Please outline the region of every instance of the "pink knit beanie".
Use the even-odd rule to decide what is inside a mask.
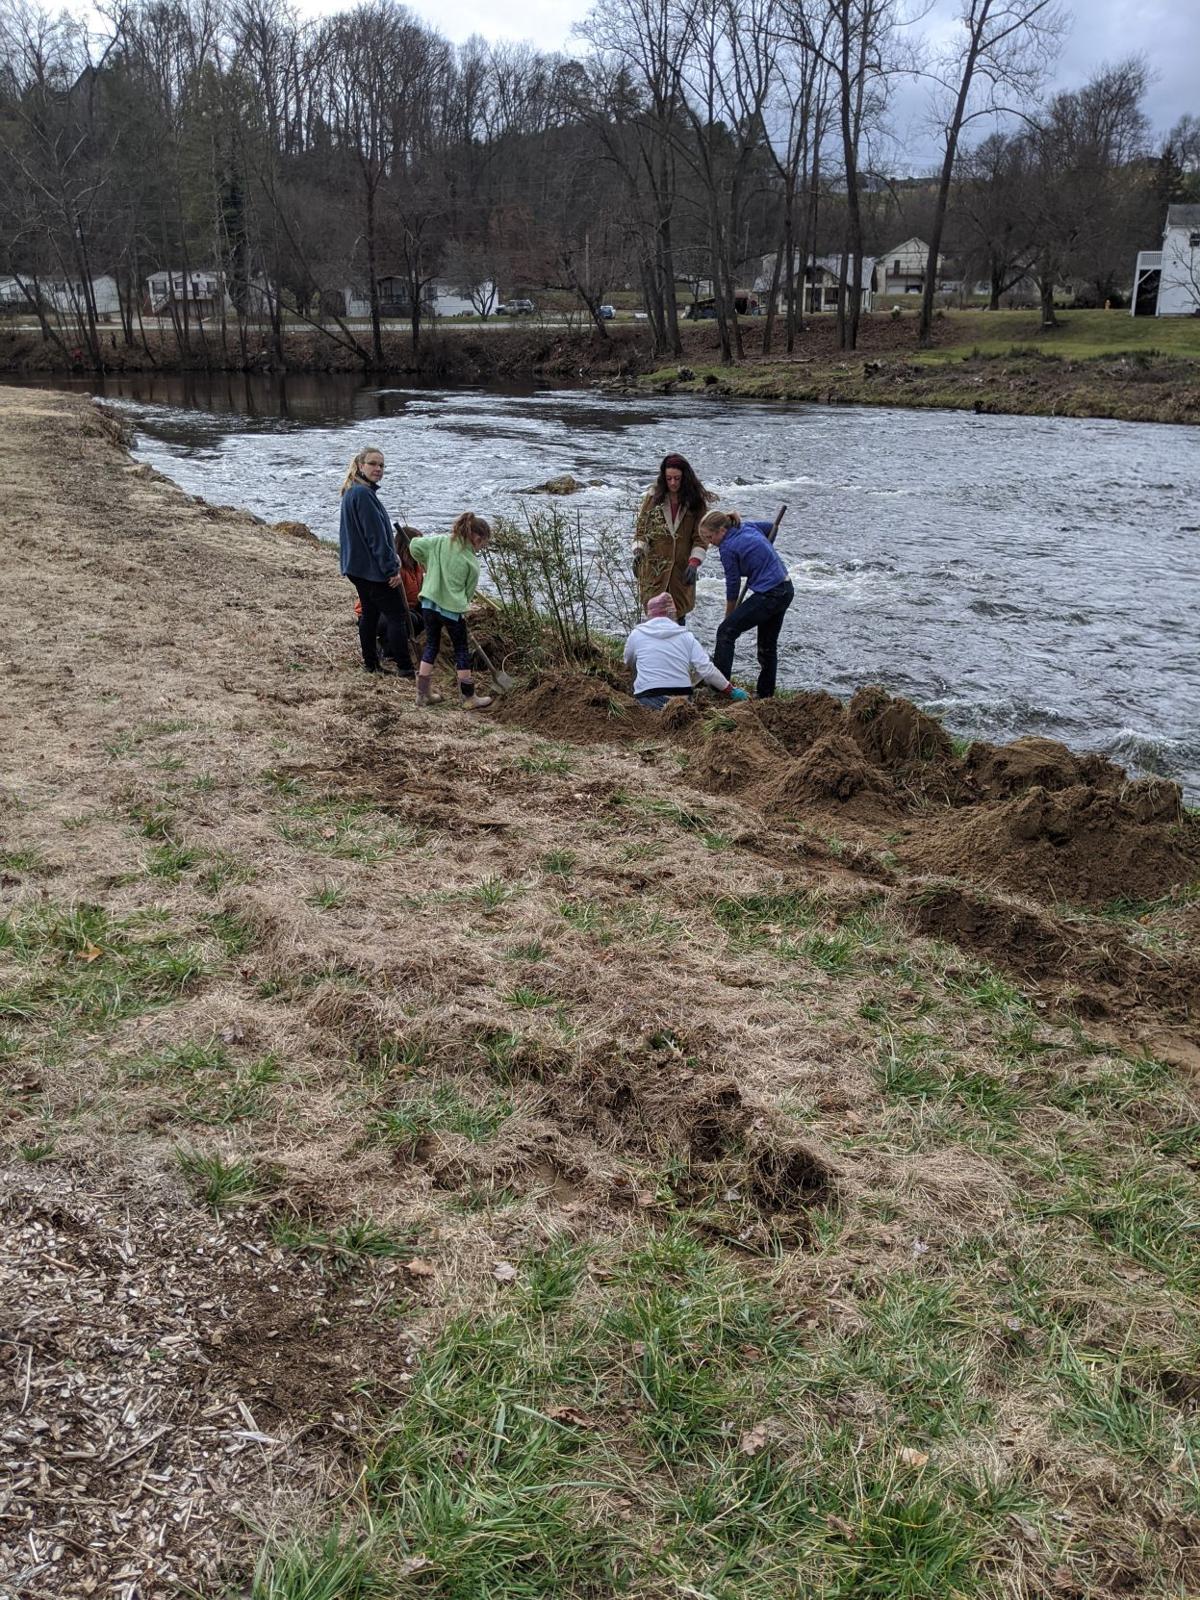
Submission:
[[[645,612],[647,618],[676,617],[676,605],[669,592],[662,592],[651,597],[646,603]]]

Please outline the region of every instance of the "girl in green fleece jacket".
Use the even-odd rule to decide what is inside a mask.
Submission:
[[[432,677],[444,627],[450,634],[464,710],[479,711],[492,704],[490,696],[476,695],[471,665],[465,614],[477,590],[480,573],[478,556],[492,538],[488,522],[468,511],[456,518],[449,536],[423,536],[411,540],[410,554],[426,570],[419,597],[425,622],[425,642],[417,679],[416,704],[423,708],[441,699],[432,687]]]

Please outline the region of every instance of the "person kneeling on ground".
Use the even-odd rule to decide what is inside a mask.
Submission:
[[[760,700],[774,696],[777,674],[778,643],[786,612],[795,595],[786,567],[768,538],[772,524],[764,522],[743,522],[737,512],[710,511],[702,520],[698,529],[709,545],[718,548],[726,583],[726,615],[718,630],[712,658],[718,670],[727,677],[732,671],[737,638],[751,629],[756,629],[759,670],[756,692]],[[743,580],[749,589],[744,600],[738,601]]]
[[[650,598],[645,606],[646,618],[631,630],[624,648],[624,661],[635,670],[634,697],[650,710],[662,710],[671,697],[692,697],[694,675],[737,702],[749,699],[744,691],[733,686],[715,666],[694,636],[684,625],[676,621],[676,606],[670,592],[662,592]]]
[[[449,536],[420,536],[411,540],[409,548],[412,559],[426,568],[420,595],[425,624],[425,640],[417,681],[416,705],[423,708],[442,699],[432,687],[432,676],[444,627],[450,634],[464,710],[479,711],[491,705],[493,697],[476,695],[465,615],[476,592],[480,575],[478,556],[492,538],[489,523],[468,511],[456,518]]]

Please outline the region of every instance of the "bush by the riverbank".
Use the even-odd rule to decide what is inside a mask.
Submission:
[[[761,355],[762,319],[742,319],[747,357],[733,368],[720,365],[714,324],[684,325],[684,358],[664,365],[653,354],[646,324],[612,324],[606,338],[553,325],[514,328],[444,327],[427,330],[414,359],[409,331],[392,328],[385,334],[384,363],[376,376],[404,375],[445,384],[543,380],[594,383],[607,387],[831,404],[859,404],[1200,423],[1200,319],[1134,319],[1120,312],[1063,312],[1061,328],[1045,331],[1032,313],[945,312],[936,323],[930,350],[916,349],[916,317],[871,316],[863,321],[859,350],[849,354],[838,349],[833,316],[811,318],[791,355],[780,355],[781,335],[776,329],[773,354]],[[237,341],[207,336],[182,357],[172,335],[149,332],[145,346],[114,344],[103,352],[108,372],[278,370],[264,335],[255,334],[244,353]],[[283,370],[310,373],[363,371],[361,358],[312,331],[290,329],[285,336]],[[0,332],[0,371],[27,374],[85,370],[35,333]]]
[[[0,1566],[18,1591],[65,1598],[136,1584],[144,1594],[453,1595],[462,1600],[699,1594],[765,1600],[811,1594],[1168,1600],[1200,1585],[1195,1356],[1198,1333],[1196,959],[1200,827],[1173,790],[1040,740],[962,750],[917,710],[874,691],[650,715],[613,675],[546,668],[477,720],[447,704],[419,714],[397,680],[364,678],[334,553],[190,498],[129,460],[116,425],[74,397],[0,390],[0,619],[6,642],[0,946],[0,1200],[10,1289],[11,1480],[0,1510]],[[505,619],[479,619],[488,654],[505,655]]]

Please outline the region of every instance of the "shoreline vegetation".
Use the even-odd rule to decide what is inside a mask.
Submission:
[[[1038,738],[964,748],[912,705],[876,690],[644,713],[603,658],[528,616],[481,610],[478,639],[519,681],[487,717],[415,709],[403,684],[359,671],[350,593],[329,547],[193,498],[130,457],[121,423],[79,396],[0,388],[0,617],[6,642],[0,859],[0,1197],[10,1318],[0,1565],[16,1594],[72,1600],[125,1587],[218,1600],[465,1600],[878,1597],[894,1600],[1177,1600],[1200,1589],[1200,1237],[1200,822],[1172,786]]]
[[[916,317],[878,313],[864,320],[857,352],[839,351],[832,317],[812,317],[792,356],[777,353],[722,367],[713,325],[686,326],[683,357],[667,363],[653,356],[646,326],[615,323],[603,339],[558,325],[491,329],[472,324],[429,328],[422,337],[416,362],[409,333],[392,329],[384,339],[384,365],[365,373],[374,377],[403,374],[449,385],[512,381],[568,381],[633,392],[695,392],[722,398],[962,409],[991,413],[1068,416],[1200,424],[1200,319],[1132,319],[1126,312],[1082,311],[1062,313],[1059,327],[1044,331],[1036,313],[949,311],[938,317],[932,349],[916,349]],[[104,349],[105,368],[114,376],[143,371],[364,372],[354,354],[309,330],[288,330],[282,370],[268,355],[265,333],[244,348],[235,340],[223,346],[214,328],[182,353],[170,332],[148,331],[142,344]],[[64,361],[62,351],[33,331],[0,332],[0,372],[23,376],[68,372],[88,377],[90,369]],[[758,343],[760,319],[744,319],[748,348]]]

